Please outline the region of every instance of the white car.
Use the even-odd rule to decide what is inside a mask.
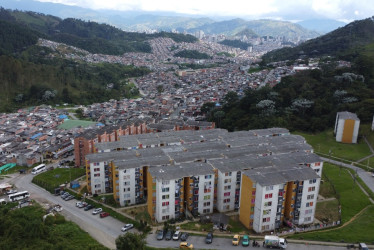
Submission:
[[[97,208],[93,210],[92,214],[95,215],[101,213],[103,211],[102,208]]]
[[[180,231],[175,231],[175,233],[173,235],[173,240],[179,240],[181,233]]]
[[[76,207],[80,207],[82,203],[83,202],[78,201],[77,203],[76,201]]]
[[[6,194],[8,195],[19,192],[16,190],[18,189],[11,189],[7,191]]]
[[[133,228],[134,227],[133,224],[127,224],[123,226],[121,230],[123,232],[125,232]]]

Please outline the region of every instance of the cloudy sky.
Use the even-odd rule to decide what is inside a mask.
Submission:
[[[178,0],[37,0],[41,2],[50,2],[66,4],[95,9],[128,10],[161,11],[168,11],[189,14],[196,14],[210,16],[233,16],[253,18],[265,18],[292,19],[321,18],[328,18],[348,21],[366,18],[374,15],[374,2],[371,0],[228,0],[190,0],[186,1]]]

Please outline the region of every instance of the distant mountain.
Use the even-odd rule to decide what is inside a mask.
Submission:
[[[313,30],[322,34],[327,33],[336,29],[342,27],[346,25],[346,23],[340,21],[329,19],[309,19],[311,20],[306,20],[298,22],[296,23],[307,29],[312,30]]]
[[[188,35],[169,33],[164,32],[160,33],[151,34],[127,32],[106,24],[101,24],[94,22],[87,22],[77,19],[69,18],[65,19],[61,19],[57,17],[34,12],[13,11],[0,9],[0,19],[22,25],[38,32],[40,37],[74,46],[88,51],[92,53],[98,53],[114,55],[120,55],[127,52],[151,52],[151,48],[147,40],[157,37],[168,37],[173,39],[177,42],[194,42],[198,40],[195,37]]]
[[[74,18],[101,23],[106,23],[128,31],[143,31],[153,29],[161,31],[170,31],[174,29],[181,31],[214,22],[212,19],[203,17],[193,17],[185,15],[176,15],[175,13],[167,12],[156,12],[134,11],[122,11],[104,10],[106,11],[88,9],[75,6],[71,6],[62,4],[24,0],[2,0],[0,6],[6,8],[43,13],[56,16],[62,18]]]
[[[297,59],[302,55],[310,57],[326,55],[335,56],[353,56],[359,51],[363,50],[363,47],[374,43],[374,17],[352,22],[345,26],[320,37],[307,41],[293,48],[285,48],[269,52],[263,56],[264,62]]]
[[[235,19],[218,22],[215,22],[210,24],[206,24],[196,28],[187,30],[190,32],[201,30],[208,34],[224,34],[230,36],[234,36],[240,32],[247,29],[251,30],[256,34],[260,36],[284,36],[287,38],[312,38],[317,37],[319,33],[312,31],[306,29],[297,24],[291,23],[291,22],[271,20],[256,20],[248,21],[239,18]]]
[[[235,36],[246,36],[248,38],[257,38],[258,36],[254,31],[248,28],[245,28],[245,29],[235,34]]]

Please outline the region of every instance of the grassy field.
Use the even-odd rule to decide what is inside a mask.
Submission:
[[[67,183],[85,174],[85,169],[81,168],[56,168],[56,169],[48,171],[45,172],[38,175],[33,178],[32,182],[44,188],[48,191],[52,193],[54,193],[54,189],[58,187],[62,184]]]
[[[322,241],[349,242],[354,243],[361,242],[365,242],[369,244],[374,244],[374,210],[374,206],[371,205],[351,223],[347,226],[335,229],[318,232],[305,233],[301,234],[296,234],[288,238]]]
[[[346,169],[338,167],[332,164],[324,163],[323,171],[328,177],[338,193],[338,197],[340,200],[342,212],[342,222],[345,223],[356,214],[371,203],[368,198],[362,191],[354,182],[351,176]]]
[[[67,120],[62,123],[62,124],[57,127],[60,129],[69,129],[74,128],[79,126],[83,127],[87,127],[96,124],[96,122],[81,120]]]
[[[27,171],[29,168],[25,166],[16,166],[6,171],[2,171],[2,173],[0,175],[6,175],[16,173],[20,172],[18,171],[22,169],[23,169]]]
[[[229,220],[229,230],[233,233],[240,233],[247,234],[249,233],[248,229],[243,226],[243,225],[239,220],[238,216],[237,215],[235,216],[231,216]]]
[[[342,222],[344,223],[348,222],[351,218],[358,214],[359,214],[354,220],[339,228],[329,229],[322,231],[298,234],[293,235],[288,238],[341,242],[355,242],[362,241],[368,243],[374,243],[373,234],[374,236],[374,207],[370,202],[368,198],[357,185],[353,180],[348,170],[328,163],[324,163],[323,171],[337,191],[337,197],[340,198]],[[326,213],[329,213],[329,209],[335,209],[335,205],[331,202],[331,204],[322,204],[326,202],[317,203],[316,217],[324,215],[324,208]],[[358,182],[363,183],[359,179]]]
[[[86,232],[79,228],[79,226],[72,222],[66,220],[62,215],[50,216],[43,222],[42,218],[46,211],[38,205],[29,206],[19,209],[11,210],[9,209],[17,203],[9,203],[5,206],[1,206],[0,211],[1,215],[0,219],[0,223],[2,230],[0,234],[0,249],[98,249],[108,249],[101,245]]]
[[[333,130],[329,130],[315,134],[311,134],[300,132],[293,132],[296,134],[303,136],[307,141],[314,149],[316,153],[321,153],[329,155],[331,151],[331,156],[340,158],[345,159],[351,161],[356,161],[365,157],[371,154],[370,149],[362,138],[359,139],[357,144],[347,144],[336,142],[335,138],[333,134]]]

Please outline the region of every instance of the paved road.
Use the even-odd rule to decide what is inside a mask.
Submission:
[[[221,249],[225,250],[230,249],[246,249],[253,248],[251,244],[250,247],[236,246],[232,246],[231,239],[225,238],[217,238],[216,236],[211,244],[205,244],[205,237],[197,236],[190,236],[186,242],[192,243],[195,249]],[[179,248],[180,241],[176,241],[170,240],[171,241],[162,240],[158,241],[155,234],[149,234],[147,237],[147,245],[157,248],[163,248],[167,247],[172,248]],[[313,245],[299,244],[291,243],[287,245],[287,250],[339,250],[346,249],[346,247],[327,246]],[[261,246],[257,249],[263,249]],[[262,244],[262,240],[258,243]],[[252,240],[250,243],[252,244]]]
[[[322,160],[326,162],[329,162],[336,165],[346,167],[355,170],[356,172],[366,185],[370,188],[373,193],[374,191],[374,177],[371,176],[372,174],[358,167],[348,164],[333,160],[329,159],[330,158],[321,157]]]
[[[115,249],[115,239],[122,233],[121,228],[125,224],[111,217],[101,218],[97,215],[92,215],[92,210],[88,211],[84,211],[83,209],[80,209],[74,204],[78,201],[74,199],[69,201],[62,200],[60,196],[55,196],[43,189],[31,183],[33,175],[30,174],[26,175],[19,175],[11,181],[16,185],[19,190],[27,190],[30,192],[31,198],[45,204],[58,204],[62,205],[63,209],[62,213],[67,219],[72,221],[79,225],[82,229],[86,231],[103,245],[111,249]]]

